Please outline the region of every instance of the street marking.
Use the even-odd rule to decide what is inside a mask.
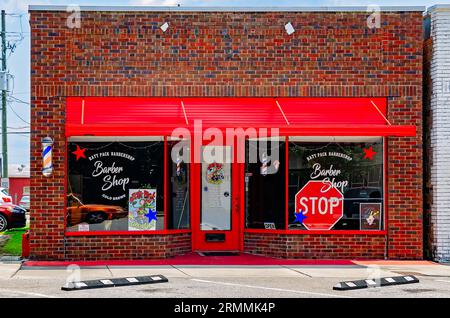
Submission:
[[[0,291],[1,292],[11,293],[20,295],[33,296],[45,298],[58,298],[55,296],[47,295],[39,293],[29,292],[18,291],[14,290],[6,289],[1,288]]]
[[[100,280],[103,284],[107,285],[111,285],[114,283],[110,280]]]
[[[330,294],[324,293],[311,292],[295,290],[286,289],[269,287],[259,286],[250,285],[234,283],[222,282],[213,281],[198,279],[190,279],[193,281],[204,283],[208,283],[213,284],[229,286],[241,287],[257,289],[268,290],[274,291],[287,292],[301,294],[312,295],[325,297],[346,298],[352,298],[354,297]]]
[[[443,282],[450,283],[450,281],[448,280],[434,280],[436,281]]]
[[[91,289],[110,287],[133,286],[145,284],[163,283],[168,282],[168,279],[162,275],[151,275],[149,276],[142,276],[123,278],[115,278],[99,280],[93,280],[77,282],[69,282],[62,286],[60,290],[69,291]]]
[[[411,275],[409,276],[400,276],[394,277],[376,278],[379,282],[378,285],[374,279],[358,280],[353,281],[341,282],[333,286],[333,290],[338,290],[343,291],[350,290],[363,289],[375,286],[381,287],[406,284],[419,283],[419,279]]]

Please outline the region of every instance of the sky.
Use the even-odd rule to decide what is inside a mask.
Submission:
[[[7,39],[15,48],[13,52],[8,51],[7,67],[9,71],[14,77],[13,89],[7,110],[8,114],[8,158],[10,164],[23,164],[28,166],[30,156],[29,145],[30,117],[30,33],[27,10],[29,4],[46,4],[67,5],[71,4],[86,5],[162,5],[201,6],[361,6],[373,4],[382,6],[399,5],[412,6],[416,5],[429,7],[435,4],[450,4],[450,0],[438,0],[434,1],[424,0],[374,0],[370,1],[362,0],[308,0],[304,1],[284,0],[181,0],[132,0],[124,1],[110,0],[106,1],[92,0],[88,1],[40,0],[0,0],[0,9],[5,10],[7,14],[6,19],[6,26],[8,34]]]

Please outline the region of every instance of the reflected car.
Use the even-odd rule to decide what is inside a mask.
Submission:
[[[0,203],[12,204],[12,198],[9,194],[6,188],[1,187],[0,190]]]
[[[20,206],[27,210],[28,212],[30,209],[30,196],[28,195],[24,195],[19,202],[19,206]]]
[[[123,218],[128,216],[128,212],[119,206],[106,205],[98,204],[84,204],[74,195],[70,194],[68,197],[67,220],[67,225],[70,226],[76,225],[84,222],[90,224],[98,224],[103,222],[106,220],[111,220]]]
[[[2,203],[0,206],[0,232],[10,229],[15,228],[23,228],[26,224],[26,210],[19,206],[7,203]]]

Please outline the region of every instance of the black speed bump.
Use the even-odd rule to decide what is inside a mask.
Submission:
[[[123,278],[111,278],[107,279],[93,280],[74,282],[69,282],[62,286],[60,290],[69,291],[80,290],[100,288],[115,287],[127,286],[148,284],[163,283],[169,282],[165,276],[161,275],[152,275],[150,276],[129,277]]]
[[[340,282],[333,287],[333,290],[339,290],[343,291],[348,290],[362,289],[372,287],[380,287],[406,284],[419,283],[419,280],[414,276],[411,275],[407,276],[387,277],[385,278],[371,279],[351,281]]]

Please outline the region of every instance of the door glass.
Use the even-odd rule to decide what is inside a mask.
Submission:
[[[228,146],[204,146],[202,149],[202,196],[201,200],[202,204],[201,217],[201,230],[231,230],[231,167],[232,149]]]

